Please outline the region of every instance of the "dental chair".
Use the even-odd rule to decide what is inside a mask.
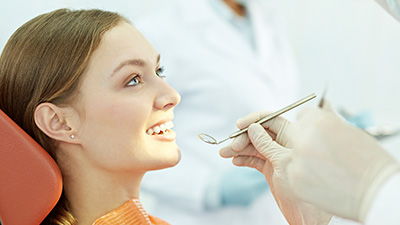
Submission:
[[[0,109],[0,218],[3,225],[36,225],[41,223],[54,207],[60,198],[62,190],[62,179],[60,171],[56,163],[47,152],[2,111]]]

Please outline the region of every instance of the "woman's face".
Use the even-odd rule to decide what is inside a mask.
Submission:
[[[180,152],[175,142],[176,135],[174,131],[165,128],[170,127],[174,116],[173,110],[180,100],[179,94],[164,82],[161,76],[160,58],[157,52],[141,34],[141,33],[128,23],[121,22],[116,27],[105,33],[99,46],[92,55],[87,68],[83,76],[83,80],[79,92],[78,110],[80,125],[77,130],[76,135],[83,147],[82,153],[90,164],[99,168],[107,170],[142,171],[160,169],[176,165],[180,159]]]

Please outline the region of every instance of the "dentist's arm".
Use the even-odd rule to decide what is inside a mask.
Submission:
[[[293,159],[287,169],[288,177],[290,184],[297,196],[329,212],[342,217],[364,222],[373,200],[377,192],[386,180],[399,171],[399,165],[378,143],[374,138],[363,131],[349,124],[337,115],[327,103],[323,109],[315,107],[306,109],[301,112],[296,122],[292,124],[288,133],[290,141],[293,145]]]

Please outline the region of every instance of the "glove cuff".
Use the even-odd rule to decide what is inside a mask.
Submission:
[[[360,222],[364,223],[373,200],[376,194],[382,186],[383,183],[394,174],[400,171],[400,166],[394,159],[389,156],[386,160],[382,161],[377,165],[372,168],[365,173],[363,181],[361,183],[364,187],[364,191],[360,191],[361,196],[359,196],[360,202],[359,209],[358,218]]]

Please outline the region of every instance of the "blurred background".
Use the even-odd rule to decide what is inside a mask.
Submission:
[[[351,114],[358,114],[367,113],[371,124],[380,126],[387,125],[400,128],[400,23],[396,21],[372,0],[275,0],[276,7],[285,22],[296,58],[301,81],[299,97],[315,92],[319,96],[328,82],[329,86],[327,96],[337,109],[344,109]],[[143,16],[151,10],[164,7],[175,0],[116,0],[112,1],[100,0],[14,0],[14,1],[0,1],[0,48],[1,50],[12,33],[25,22],[39,14],[63,7],[78,9],[83,8],[99,8],[119,12],[135,23],[135,19]],[[399,159],[396,149],[400,149],[400,137],[395,136],[381,140],[382,144]]]

